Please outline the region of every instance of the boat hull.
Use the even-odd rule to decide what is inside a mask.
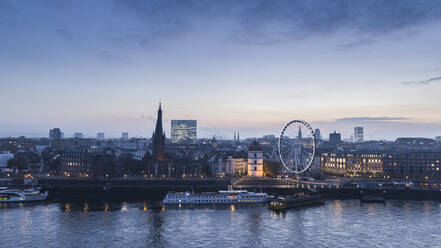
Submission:
[[[322,205],[324,204],[324,200],[319,197],[313,197],[311,198],[297,199],[277,200],[270,203],[268,207],[271,210],[279,211],[282,210],[307,206],[316,205]]]

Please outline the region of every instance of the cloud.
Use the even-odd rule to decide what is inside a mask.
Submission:
[[[113,11],[117,14],[135,16],[143,23],[143,29],[137,31],[136,35],[140,45],[147,45],[162,39],[168,39],[181,36],[194,29],[205,28],[207,32],[219,30],[218,23],[227,20],[230,26],[221,26],[230,32],[233,40],[261,45],[272,44],[297,39],[305,38],[312,35],[321,35],[343,30],[351,30],[368,37],[364,40],[343,44],[341,48],[346,49],[374,42],[369,38],[379,36],[388,32],[437,20],[441,20],[441,2],[437,1],[389,0],[367,0],[363,1],[343,0],[336,1],[322,0],[281,0],[277,1],[261,0],[247,0],[239,1],[235,0],[215,1],[185,0],[153,1],[129,0],[116,0],[113,5]]]
[[[346,118],[340,118],[335,120],[338,122],[384,122],[399,121],[408,120],[408,118],[400,117],[348,117]]]
[[[436,77],[430,78],[426,80],[418,81],[406,81],[402,82],[402,84],[407,85],[428,85],[432,83],[432,82],[441,81],[441,75],[440,77]]]
[[[345,29],[355,31],[365,35],[375,37],[391,31],[432,21],[441,19],[441,2],[429,1],[391,0],[378,1],[374,0],[358,1],[332,1],[324,0],[296,1],[288,0],[286,1],[255,1],[256,5],[244,10],[241,16],[243,26],[243,35],[252,40],[262,40],[279,38],[280,40],[292,38],[301,38],[313,35],[327,34]]]
[[[339,45],[337,48],[337,50],[346,50],[356,48],[362,46],[364,46],[369,45],[374,43],[374,40],[369,38],[368,39],[364,39],[356,41],[343,44]]]

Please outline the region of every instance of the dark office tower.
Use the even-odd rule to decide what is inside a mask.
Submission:
[[[157,120],[155,130],[152,136],[153,147],[152,151],[153,155],[153,158],[160,161],[164,161],[165,157],[165,133],[163,132],[162,123],[162,115],[161,102],[159,105]]]
[[[298,137],[296,138],[301,139],[302,139],[302,132],[300,126],[298,129]]]
[[[62,142],[61,140],[63,135],[60,129],[61,128],[55,128],[51,130],[50,129],[49,136],[50,142],[50,146],[55,149],[57,149],[57,150],[62,148]]]
[[[341,135],[340,133],[336,133],[334,130],[334,132],[329,134],[329,142],[335,144],[341,143]]]
[[[317,142],[321,140],[321,136],[320,129],[316,128],[318,129],[315,129],[314,133],[314,137]]]
[[[60,128],[55,128],[51,130],[50,129],[49,135],[49,139],[53,140],[57,139],[61,139],[61,133]]]

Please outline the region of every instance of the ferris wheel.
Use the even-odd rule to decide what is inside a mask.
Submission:
[[[313,161],[316,147],[315,143],[314,132],[310,125],[306,122],[301,120],[292,120],[285,125],[281,133],[278,143],[279,158],[285,170],[289,173],[299,174],[305,172],[311,165]]]

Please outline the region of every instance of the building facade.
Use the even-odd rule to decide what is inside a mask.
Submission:
[[[173,143],[196,143],[197,139],[197,121],[195,120],[171,120],[171,139]]]
[[[256,141],[253,141],[248,147],[248,176],[255,177],[263,177],[264,173],[263,168],[263,148],[261,144]]]
[[[248,166],[248,162],[246,158],[234,158],[231,156],[229,156],[226,160],[226,173],[231,175],[235,175],[241,177],[246,175],[247,174]]]
[[[343,176],[354,177],[383,177],[384,173],[384,155],[380,153],[371,152],[349,151],[337,151],[339,152],[323,153],[321,154],[320,161],[321,171],[326,174]]]
[[[412,151],[413,152],[405,151],[400,152],[394,152],[387,154],[385,158],[384,171],[386,177],[388,178],[405,179],[420,180],[437,179],[441,179],[441,152],[428,152],[418,151],[420,152]]]
[[[105,165],[98,162],[98,159],[110,159],[115,155],[109,150],[101,148],[85,146],[77,146],[73,147],[66,148],[63,152],[61,156],[61,161],[60,174],[64,176],[75,177],[83,177],[102,176],[104,175],[103,170],[104,169],[99,167]]]

